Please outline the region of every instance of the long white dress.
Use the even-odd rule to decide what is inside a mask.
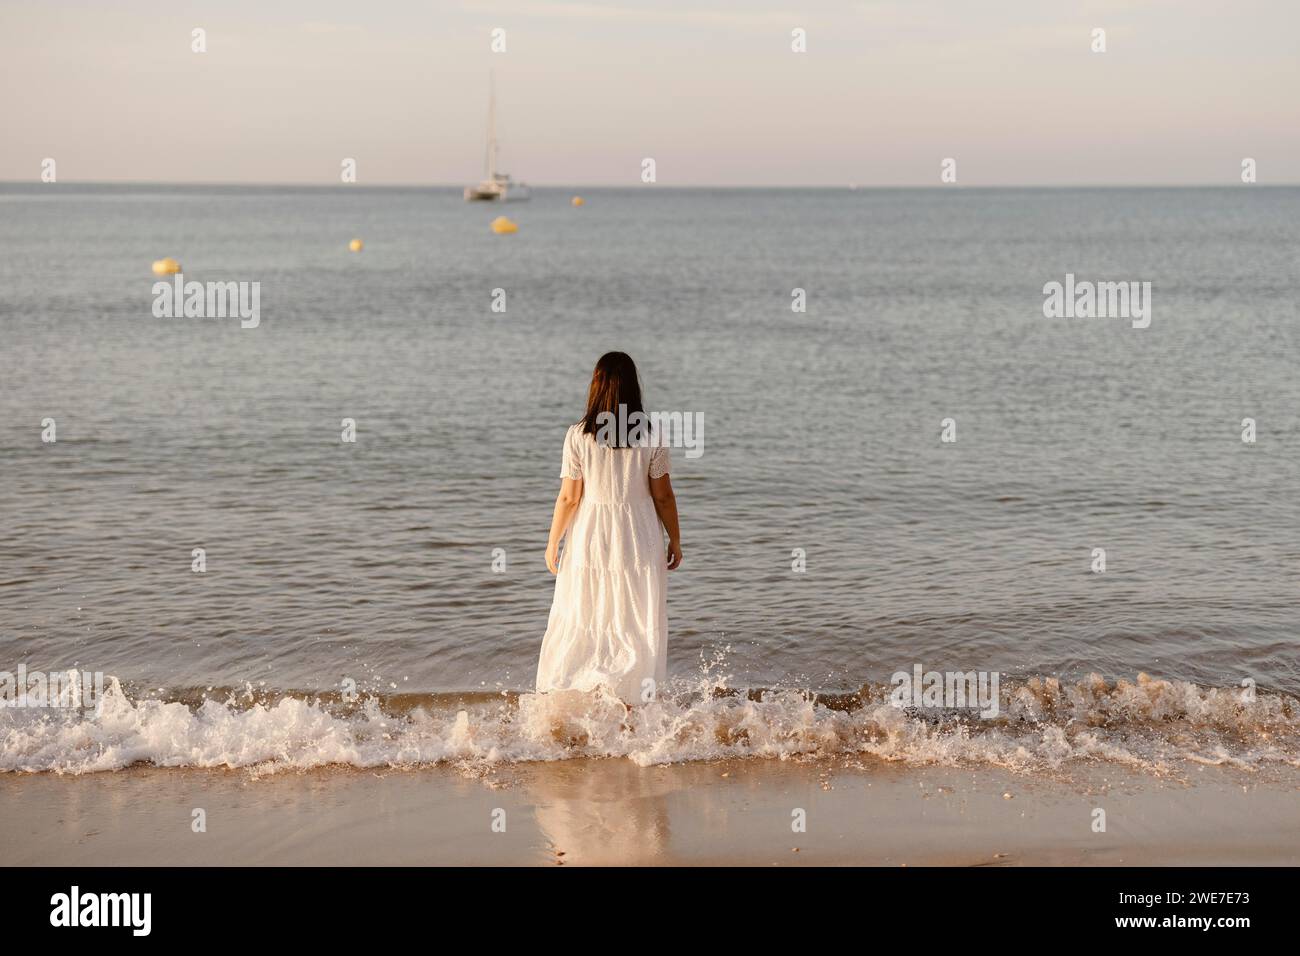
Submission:
[[[590,692],[602,686],[631,705],[653,697],[665,681],[667,644],[666,553],[663,531],[649,491],[649,479],[670,473],[669,448],[651,445],[616,448],[599,444],[578,425],[570,426],[565,439],[561,477],[583,480],[583,497],[565,538],[547,630],[542,644],[536,682],[538,692],[570,689]]]

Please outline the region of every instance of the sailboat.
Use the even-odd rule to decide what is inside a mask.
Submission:
[[[530,190],[526,184],[514,182],[508,174],[497,172],[497,158],[498,146],[496,136],[495,87],[494,76],[490,75],[490,93],[487,148],[486,153],[486,178],[477,185],[464,187],[464,197],[465,201],[494,201],[501,202],[526,200],[530,198]]]

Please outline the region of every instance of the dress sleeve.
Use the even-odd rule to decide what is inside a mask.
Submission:
[[[580,445],[583,435],[578,425],[573,425],[566,434],[563,451],[561,477],[576,480],[581,480],[583,476],[581,450]]]
[[[650,459],[649,474],[650,479],[659,478],[669,474],[671,463],[670,448],[666,445],[657,445],[653,448]]]

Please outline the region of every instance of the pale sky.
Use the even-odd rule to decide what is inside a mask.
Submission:
[[[533,184],[638,185],[643,157],[655,158],[660,185],[938,185],[941,160],[956,158],[959,184],[1239,184],[1242,158],[1256,159],[1260,183],[1300,183],[1300,4],[1293,0],[809,0],[612,0],[608,2],[405,0],[100,0],[0,0],[0,180],[39,181],[43,158],[56,159],[59,181],[338,183],[342,159],[356,158],[360,184],[455,184],[474,182],[482,173],[489,69],[496,71],[502,168]],[[793,29],[807,30],[807,53],[791,52]],[[505,29],[506,53],[490,52],[492,29]],[[206,30],[207,53],[191,52],[193,29]],[[1093,28],[1105,29],[1106,53],[1091,52]]]

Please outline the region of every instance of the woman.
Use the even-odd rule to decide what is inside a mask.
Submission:
[[[625,352],[603,354],[594,369],[583,419],[567,430],[563,451],[562,484],[556,501],[546,554],[547,567],[557,578],[554,599],[540,655],[536,684],[538,691],[567,690],[592,691],[602,687],[628,704],[652,700],[666,677],[667,626],[666,571],[678,568],[682,559],[676,502],[671,486],[669,450],[658,435],[627,437],[617,425],[644,414],[636,366]],[[558,556],[561,538],[565,540],[563,559]]]

